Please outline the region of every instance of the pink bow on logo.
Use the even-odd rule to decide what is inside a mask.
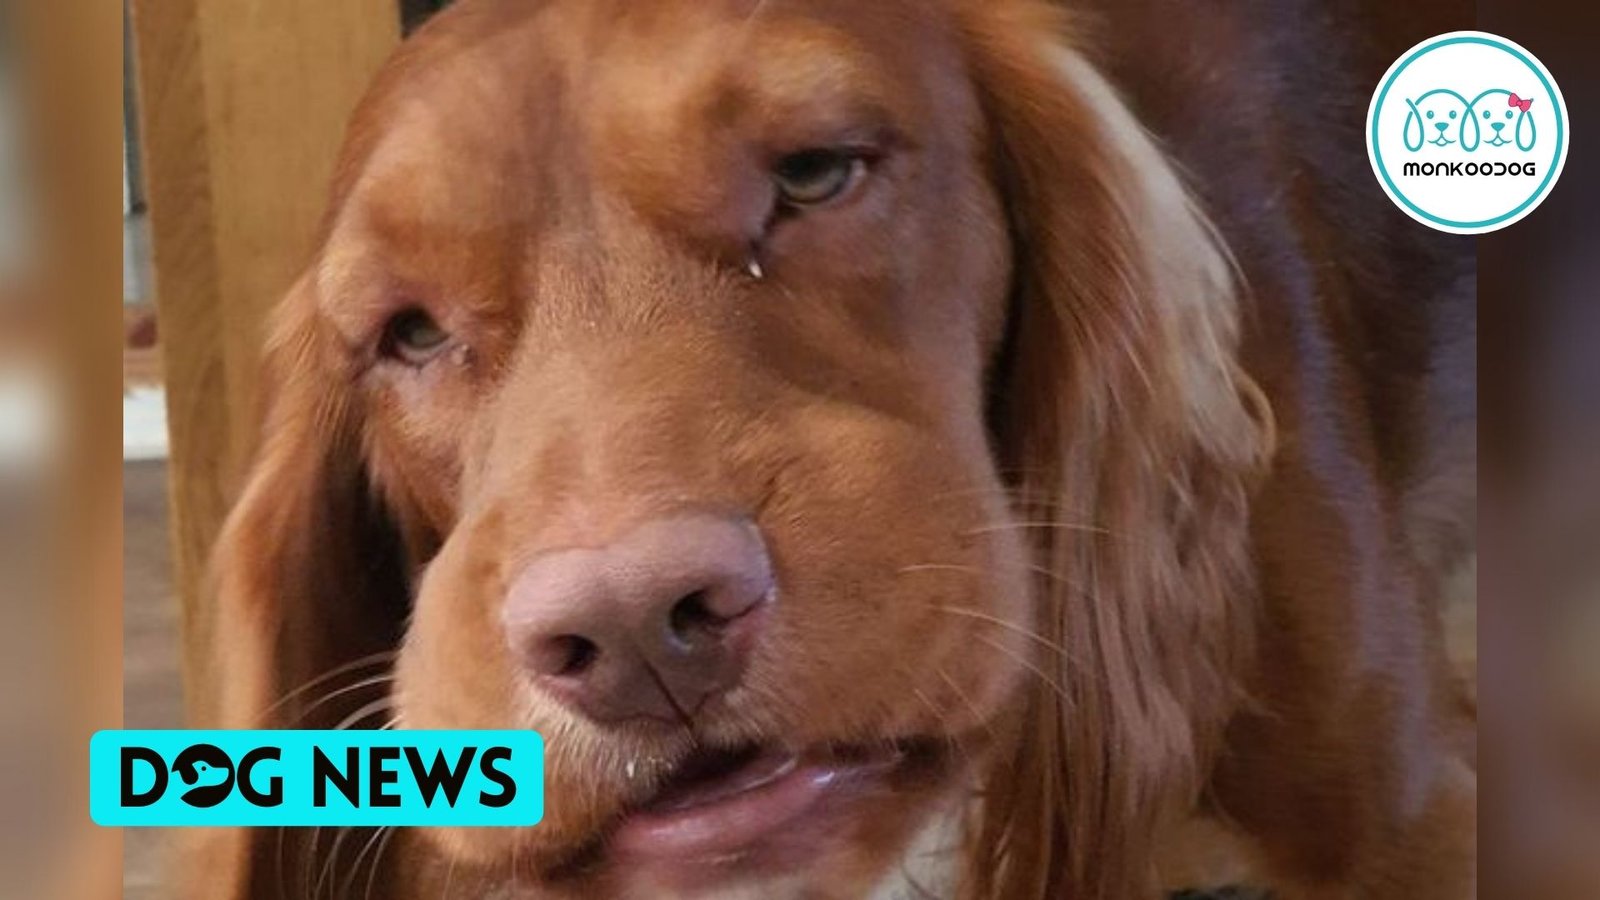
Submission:
[[[1519,98],[1515,93],[1511,93],[1508,102],[1508,106],[1519,108],[1524,112],[1528,112],[1533,101],[1531,98]]]

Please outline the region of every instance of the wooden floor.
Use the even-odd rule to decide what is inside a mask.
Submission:
[[[183,726],[179,657],[178,601],[172,589],[166,511],[166,463],[157,461],[124,464],[124,608],[125,728],[175,728]],[[124,900],[168,900],[173,892],[165,887],[167,831],[162,829],[127,829],[125,833]]]

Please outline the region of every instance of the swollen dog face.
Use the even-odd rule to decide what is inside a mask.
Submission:
[[[553,4],[489,34],[445,22],[412,50],[409,78],[372,102],[390,113],[370,123],[312,282],[316,313],[354,353],[368,464],[378,489],[409,514],[411,544],[439,546],[420,581],[397,671],[396,712],[405,728],[534,728],[548,737],[548,816],[526,833],[439,833],[444,852],[541,882],[705,885],[876,865],[959,780],[1032,658],[1029,571],[986,431],[985,374],[1001,343],[1010,271],[1006,224],[986,160],[981,114],[948,20],[896,10],[803,4],[753,17],[735,4],[634,6],[611,22],[596,4]]]

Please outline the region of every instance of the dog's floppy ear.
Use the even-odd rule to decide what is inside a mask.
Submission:
[[[970,65],[992,133],[996,174],[1011,217],[1015,262],[1010,339],[996,366],[992,416],[1003,467],[1015,473],[1022,519],[1057,526],[1037,530],[1041,637],[1064,650],[1041,660],[1058,689],[1039,678],[1031,688],[1015,751],[995,759],[971,841],[965,892],[974,897],[1127,900],[1151,895],[1150,842],[1172,809],[1168,798],[1196,798],[1229,710],[1239,701],[1235,677],[1250,654],[1251,589],[1247,563],[1247,493],[1270,453],[1270,412],[1234,359],[1238,312],[1228,258],[1169,163],[1108,82],[1069,45],[1067,24],[1040,3],[967,3],[962,19]]]
[[[279,308],[265,360],[266,418],[259,452],[240,498],[225,524],[213,557],[215,609],[215,722],[222,727],[330,727],[340,721],[335,708],[349,704],[319,704],[317,690],[296,694],[311,681],[346,663],[396,647],[408,589],[397,534],[368,476],[364,461],[361,411],[352,389],[348,363],[337,336],[317,313],[313,277],[303,277]]]
[[[379,705],[387,694],[387,655],[397,644],[408,598],[404,561],[393,523],[375,494],[362,460],[362,419],[345,354],[330,326],[318,315],[314,277],[307,275],[293,288],[278,309],[264,364],[266,418],[257,457],[214,550],[209,595],[213,604],[206,686],[194,693],[193,724],[204,728],[322,728],[379,724]],[[294,866],[277,857],[280,835],[265,832],[211,831],[191,849],[201,857],[206,874],[196,896],[277,896],[275,879],[293,877]]]

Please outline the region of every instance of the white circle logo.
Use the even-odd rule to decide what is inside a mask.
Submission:
[[[1485,32],[1461,31],[1436,36],[1413,47],[1391,66],[1376,89],[1367,118],[1367,146],[1372,167],[1384,191],[1407,215],[1439,231],[1475,235],[1504,228],[1532,212],[1555,185],[1566,159],[1570,140],[1566,104],[1552,76],[1540,61],[1516,43]]]

